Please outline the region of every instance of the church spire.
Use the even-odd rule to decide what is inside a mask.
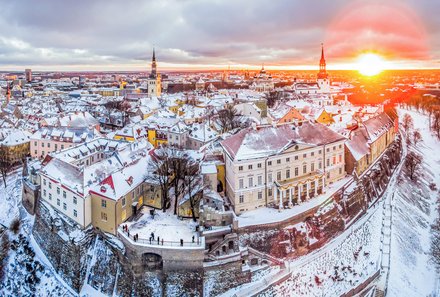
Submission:
[[[322,42],[321,44],[321,57],[319,65],[319,69],[318,78],[327,78],[328,76],[326,72],[326,64],[324,52],[324,47]]]
[[[157,75],[157,69],[155,53],[155,49],[153,46],[153,51],[151,67],[151,72],[150,76],[151,78],[155,78]]]

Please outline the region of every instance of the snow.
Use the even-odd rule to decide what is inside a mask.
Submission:
[[[401,178],[394,199],[393,228],[391,238],[391,262],[387,296],[396,297],[438,296],[437,286],[438,276],[429,255],[430,241],[430,225],[435,221],[437,214],[436,208],[437,206],[438,192],[429,190],[428,186],[430,182],[435,182],[438,186],[440,182],[440,155],[438,154],[439,140],[431,134],[427,117],[414,111],[398,109],[400,119],[407,112],[413,119],[415,129],[419,129],[423,140],[416,149],[423,157],[423,177],[418,186],[413,185],[411,181]]]
[[[197,240],[197,233],[195,229],[197,222],[187,219],[180,219],[170,211],[164,213],[160,210],[155,210],[154,220],[151,215],[150,216],[150,207],[144,207],[142,210],[143,215],[137,220],[133,222],[129,222],[125,223],[128,227],[131,235],[138,234],[140,240],[144,240],[148,241],[153,232],[157,242],[157,236],[165,242],[171,242],[180,243],[180,239],[183,239],[185,243],[191,242],[193,235]]]
[[[352,179],[351,177],[346,177],[328,186],[325,193],[320,195],[305,202],[295,206],[290,209],[285,209],[279,212],[277,209],[265,207],[260,208],[255,210],[244,212],[241,215],[237,216],[239,223],[239,227],[244,227],[253,225],[264,224],[279,222],[283,221],[300,214],[317,206],[322,204],[338,190]]]

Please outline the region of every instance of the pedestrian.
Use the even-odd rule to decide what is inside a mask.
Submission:
[[[159,246],[160,241],[159,240],[159,235],[157,238],[157,243]]]
[[[154,241],[154,232],[153,233],[152,231],[151,236]]]
[[[138,241],[138,233],[136,233],[136,241]]]
[[[150,236],[149,241],[151,246],[152,241],[152,237]]]
[[[130,239],[130,234],[128,230],[127,231],[128,236]]]
[[[193,234],[192,239],[192,243],[194,243],[195,242],[195,238]]]
[[[183,239],[180,239],[180,245],[183,246]]]
[[[162,237],[161,243],[163,247],[163,245],[164,241]]]

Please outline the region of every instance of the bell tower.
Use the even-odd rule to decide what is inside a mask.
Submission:
[[[319,93],[329,93],[330,91],[330,81],[328,75],[326,71],[326,63],[323,44],[321,42],[321,56],[319,66],[319,71],[317,77],[317,82],[320,89]]]

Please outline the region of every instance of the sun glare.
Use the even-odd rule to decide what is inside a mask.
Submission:
[[[368,76],[373,76],[378,74],[384,70],[385,66],[385,62],[382,57],[376,54],[372,53],[367,53],[360,56],[359,57],[357,63],[357,68],[359,72],[363,75]]]

